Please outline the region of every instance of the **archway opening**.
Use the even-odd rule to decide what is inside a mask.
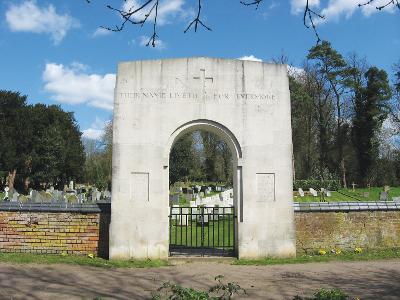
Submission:
[[[169,248],[170,256],[184,255],[195,256],[237,256],[237,235],[238,227],[237,223],[238,207],[238,156],[240,150],[230,136],[211,126],[204,126],[197,124],[183,130],[178,134],[174,138],[169,157]]]

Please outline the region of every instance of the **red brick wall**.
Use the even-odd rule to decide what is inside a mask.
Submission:
[[[69,254],[84,254],[92,253],[106,258],[108,254],[108,228],[110,220],[109,213],[54,212],[20,212],[0,211],[0,252],[50,253],[55,254],[65,252]],[[297,252],[301,254],[314,252],[323,249],[328,251],[332,249],[351,250],[357,247],[368,249],[400,248],[400,211],[356,211],[352,212],[296,212],[295,216]]]
[[[14,252],[47,253],[54,254],[64,252],[70,254],[80,254],[84,255],[89,253],[98,254],[99,246],[100,213],[80,213],[58,212],[54,213],[48,212],[14,212],[0,211],[0,252]]]
[[[334,249],[349,250],[354,250],[357,246],[366,249],[400,248],[400,211],[352,211],[350,212],[295,212],[296,236],[296,245],[298,253],[310,253],[323,249],[327,251]]]

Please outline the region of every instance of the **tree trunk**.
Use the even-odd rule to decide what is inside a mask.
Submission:
[[[292,152],[292,161],[293,177],[293,183],[295,182],[296,178],[295,162],[294,154]]]
[[[10,192],[13,192],[14,188],[14,184],[16,176],[16,171],[18,170],[14,169],[11,173],[9,170],[8,175],[8,185],[10,194],[13,194]]]
[[[341,165],[342,174],[342,178],[343,188],[347,189],[345,188],[347,188],[346,173],[345,162],[344,158],[342,158]]]
[[[26,177],[24,180],[24,192],[28,192],[28,188],[30,183],[29,177]]]

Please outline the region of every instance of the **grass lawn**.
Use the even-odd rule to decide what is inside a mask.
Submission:
[[[126,261],[122,260],[108,260],[96,257],[92,258],[85,256],[81,256],[71,255],[65,256],[53,254],[44,255],[44,254],[15,253],[14,253],[0,253],[0,263],[23,264],[62,264],[81,265],[98,267],[109,268],[146,268],[167,266],[168,262],[165,260],[130,260]]]
[[[174,246],[184,246],[193,247],[197,246],[212,247],[232,247],[234,244],[234,222],[231,215],[224,218],[220,217],[218,221],[211,221],[207,223],[202,227],[200,222],[196,222],[196,220],[188,221],[188,225],[182,226],[176,225],[176,221],[173,220],[170,229],[170,244]],[[203,246],[202,243],[202,235],[204,235]]]
[[[385,250],[372,250],[364,251],[360,253],[345,251],[339,254],[331,254],[331,253],[323,255],[300,255],[294,258],[269,258],[254,260],[246,260],[242,259],[234,261],[233,264],[238,265],[266,265],[289,264],[309,263],[316,262],[345,261],[364,261],[386,259],[400,259],[400,249],[387,249]]]
[[[355,190],[351,189],[341,189],[337,191],[332,191],[332,197],[325,197],[325,202],[338,202],[342,201],[346,202],[363,201],[379,201],[379,193],[384,189],[380,187],[373,187],[369,188],[356,188]],[[320,196],[314,197],[307,192],[304,197],[300,197],[296,190],[294,193],[294,202],[316,202],[321,201]],[[400,187],[390,187],[388,195],[390,201],[394,197],[400,196]],[[369,193],[368,197],[364,196],[364,193]]]

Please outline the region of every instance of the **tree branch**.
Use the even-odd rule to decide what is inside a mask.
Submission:
[[[378,6],[374,7],[378,10],[382,10],[391,5],[396,6],[399,10],[400,8],[400,1],[398,0],[388,0],[388,2],[380,6]],[[361,7],[365,6],[374,5],[374,2],[375,4],[377,0],[370,0],[368,1],[363,3],[359,3],[358,6]]]
[[[307,0],[303,16],[303,23],[306,28],[310,28],[310,26],[308,25],[306,20],[308,16],[311,26],[317,39],[317,44],[321,41],[320,37],[316,29],[316,27],[314,23],[313,17],[317,17],[321,19],[322,19],[326,18],[322,15],[310,9],[309,4],[309,0]]]
[[[141,5],[137,7],[131,6],[127,11],[107,4],[107,8],[118,13],[122,18],[123,20],[120,25],[116,25],[112,29],[111,27],[101,26],[101,28],[115,32],[123,31],[127,24],[145,26],[143,25],[147,22],[154,11],[154,18],[152,18],[153,32],[146,45],[147,46],[151,45],[156,48],[156,41],[158,37],[157,30],[157,25],[159,4],[160,0],[147,0]],[[184,31],[185,34],[193,25],[194,27],[194,31],[197,32],[199,25],[210,31],[212,30],[201,20],[202,0],[198,0],[197,11],[197,15]],[[138,18],[139,14],[145,10],[148,9],[143,18]],[[91,0],[86,0],[87,3],[91,3]],[[124,0],[125,4],[127,0]]]
[[[309,0],[307,0],[306,3],[303,16],[303,23],[306,28],[310,28],[310,24],[317,39],[317,45],[321,40],[316,28],[314,21],[315,16],[316,17],[324,20],[324,16],[311,9],[309,5]],[[259,6],[264,0],[257,0],[243,1],[241,0],[240,3],[246,6],[256,6],[256,10]],[[309,21],[307,23],[307,17]]]
[[[185,34],[194,24],[194,31],[197,32],[197,29],[199,24],[205,28],[206,29],[210,31],[211,31],[211,28],[210,28],[203,23],[200,18],[202,6],[201,5],[201,0],[198,0],[198,5],[197,14],[196,18],[192,21],[184,31]]]
[[[146,46],[152,45],[154,48],[156,45],[156,41],[158,37],[157,32],[157,22],[159,3],[160,0],[147,0],[136,8],[133,6],[127,11],[113,7],[107,4],[107,8],[116,12],[121,16],[123,20],[120,25],[116,25],[112,28],[103,26],[100,28],[116,32],[124,30],[126,24],[137,25],[143,26],[147,22],[153,11],[154,11],[154,17],[152,21],[153,25],[153,32]],[[303,23],[306,28],[310,28],[312,29],[317,40],[317,45],[321,40],[321,39],[318,33],[315,21],[315,18],[320,19],[326,18],[320,13],[310,8],[309,0],[307,0],[305,6],[303,16]],[[202,0],[198,0],[197,5],[197,16],[192,20],[184,31],[184,33],[188,32],[193,26],[196,33],[199,26],[203,27],[207,30],[211,31],[211,28],[204,23],[201,18],[202,4]],[[374,7],[378,10],[382,10],[390,6],[396,6],[400,11],[400,0],[388,0],[384,5]],[[240,4],[247,6],[254,6],[256,10],[264,0],[240,0]],[[358,4],[359,7],[373,5],[379,0],[370,0]],[[139,13],[146,10],[148,9],[142,18],[138,19]],[[84,0],[88,3],[92,3],[92,0]],[[129,0],[123,0],[124,4]]]
[[[244,1],[240,1],[240,3],[246,6],[250,6],[255,5],[257,10],[261,2],[265,1],[263,0],[253,0],[249,2]]]
[[[154,10],[153,27],[153,33],[150,38],[146,46],[152,45],[154,48],[156,45],[156,40],[158,36],[157,33],[157,24],[158,10],[159,0],[147,0],[146,2],[136,8],[134,6],[130,7],[127,11],[120,9],[107,5],[107,8],[116,12],[123,18],[121,25],[117,25],[113,28],[101,26],[104,29],[116,32],[122,31],[125,27],[127,23],[134,25],[139,25],[142,27],[148,20]],[[135,17],[137,17],[139,12],[144,11],[147,7],[148,10],[141,19],[135,20]],[[85,0],[89,2],[92,0]],[[126,0],[123,1],[126,3]]]

